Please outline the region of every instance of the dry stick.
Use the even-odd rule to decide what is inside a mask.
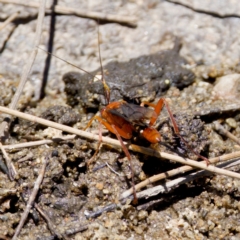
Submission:
[[[5,159],[8,171],[8,173],[7,173],[10,180],[13,181],[15,178],[17,174],[17,172],[14,165],[11,160],[8,156],[6,152],[3,147],[2,143],[0,141],[0,148],[2,152]],[[4,123],[5,122],[1,123],[4,124]]]
[[[178,178],[163,184],[150,188],[138,193],[137,194],[138,199],[145,198],[149,198],[157,195],[160,193],[164,193],[168,192],[173,189],[173,188],[178,186],[195,180],[201,177],[211,175],[211,173],[207,171],[203,170],[196,172],[190,174],[186,176],[180,177]],[[222,167],[224,167],[225,168],[233,166],[237,164],[237,166],[240,162],[239,160],[231,160],[231,161],[226,163],[222,163],[217,166]],[[236,161],[236,163],[234,162],[232,161]]]
[[[238,150],[240,150],[240,146],[238,145],[234,145],[234,148]]]
[[[150,210],[148,209],[152,208],[152,206],[159,204],[165,200],[163,198],[159,198],[159,199],[149,201],[145,203],[138,206],[137,207],[136,209],[139,211],[144,210]]]
[[[185,159],[181,157],[171,154],[154,150],[149,148],[137,146],[137,145],[132,144],[127,148],[130,150],[159,158],[162,158],[174,161],[179,162],[185,165],[189,165],[197,168],[204,169],[217,174],[220,174],[235,178],[240,179],[240,174],[238,173],[226,170],[220,169],[214,166],[205,166],[207,165],[187,158]],[[81,130],[75,129],[71,127],[60,124],[47,120],[28,114],[24,113],[4,107],[0,106],[0,112],[6,113],[29,121],[36,122],[40,124],[54,128],[74,134],[89,139],[98,141],[100,136]],[[119,141],[108,137],[102,137],[102,142],[113,146],[121,149],[121,145]]]
[[[45,4],[46,0],[42,0],[40,5],[39,7],[39,11],[36,29],[36,33],[34,43],[34,47],[32,51],[28,61],[24,68],[19,85],[15,94],[14,95],[10,105],[10,109],[15,109],[25,84],[27,80],[28,75],[30,72],[34,61],[38,51],[36,47],[40,44],[40,42],[42,27],[44,16]],[[10,179],[14,179],[16,174],[13,174],[17,172],[16,171],[14,166],[12,162],[8,162],[10,158],[6,159],[9,172],[9,175]],[[0,137],[4,137],[4,130],[6,129],[7,123],[5,120],[1,125],[0,128]],[[1,141],[0,145],[2,145]]]
[[[62,14],[73,14],[80,17],[88,18],[92,19],[101,20],[112,22],[122,23],[123,24],[127,24],[133,27],[137,27],[137,20],[135,17],[127,16],[119,16],[111,14],[105,13],[96,12],[84,10],[80,10],[78,9],[55,5],[54,9],[55,13]],[[16,4],[26,6],[28,7],[39,8],[39,4],[37,3],[31,2],[27,2],[15,0],[0,0],[0,2]],[[47,12],[52,11],[50,7],[48,5],[46,8]]]
[[[11,160],[8,156],[4,148],[3,147],[2,143],[0,141],[0,148],[3,154],[7,165],[8,171],[8,175],[11,181],[14,180],[14,179],[17,174],[17,172]]]
[[[11,22],[16,18],[17,18],[20,12],[18,11],[14,13],[7,18],[0,26],[0,31],[4,28]]]
[[[188,182],[203,176],[206,175],[211,175],[211,173],[203,170],[196,173],[189,174],[188,176],[178,178],[171,181],[163,185],[159,185],[157,186],[137,193],[137,198],[139,199],[144,198],[148,198],[167,191],[171,190],[172,188],[184,183]],[[85,211],[85,215],[88,219],[91,218],[95,218],[99,216],[104,212],[114,211],[117,207],[121,207],[121,205],[119,204],[110,204],[94,212]],[[239,164],[240,160],[233,162],[235,160],[230,160],[230,162],[220,164],[224,166],[220,166],[222,167],[229,167],[234,166],[237,164]],[[149,203],[147,203],[147,206],[141,205],[136,208],[140,210],[149,206],[150,206],[163,200],[160,199],[156,201],[152,201]],[[125,199],[121,199],[121,204],[125,204],[127,200],[126,197]],[[132,198],[134,197],[129,197]]]
[[[55,137],[51,139],[35,141],[22,143],[9,145],[3,145],[3,148],[7,150],[12,150],[20,148],[32,147],[40,145],[49,144],[56,142],[59,142],[67,140],[71,140],[75,138],[77,136],[75,135],[68,135],[70,136]]]
[[[148,148],[142,147],[135,145],[131,144],[129,147],[129,149],[137,152],[145,154],[150,156],[154,156],[154,157],[167,159],[181,163],[185,165],[190,165],[190,166],[202,169],[204,169],[217,174],[220,174],[235,178],[239,179],[240,174],[233,172],[217,168],[218,167],[212,166],[207,166],[207,165],[200,162],[195,161],[187,158],[183,158],[178,156],[163,152],[158,151]]]
[[[81,225],[83,226],[78,226],[74,228],[66,230],[65,233],[67,235],[72,235],[77,233],[80,232],[84,231],[88,229],[88,225]]]
[[[109,162],[105,162],[106,166],[114,173],[120,177],[122,176],[112,168],[108,163]]]
[[[239,146],[240,144],[240,140],[235,136],[231,133],[225,129],[224,128],[218,121],[215,121],[214,124],[214,129],[220,133],[220,134],[225,136],[236,142]]]
[[[49,229],[51,233],[59,239],[67,239],[65,235],[72,235],[79,232],[86,230],[89,227],[86,225],[76,227],[78,228],[70,229],[66,230],[64,234],[59,233],[57,228],[55,224],[54,224],[46,213],[41,209],[37,203],[34,203],[34,206],[46,222]]]
[[[14,235],[12,239],[12,240],[16,240],[25,222],[32,207],[39,189],[40,186],[42,182],[45,172],[47,164],[49,159],[49,154],[48,156],[43,158],[43,165],[41,171],[40,169],[39,175],[34,185],[34,187],[30,196],[25,210],[21,217],[21,219],[18,225]]]
[[[0,188],[0,202],[2,203],[5,201],[3,200],[10,196],[13,196],[17,194],[17,189],[12,189]]]
[[[135,186],[136,191],[137,191],[151,183],[167,178],[171,177],[175,175],[185,173],[185,172],[193,170],[193,167],[189,166],[184,166],[177,168],[166,172],[155,175],[141,182],[136,185]],[[240,157],[240,151],[238,152],[236,152],[228,154],[222,155],[222,156],[209,159],[210,163],[212,164],[226,161]],[[132,192],[132,188],[129,189],[121,194],[120,199],[123,199],[131,195],[133,191]],[[203,164],[206,162],[204,161],[200,162]]]
[[[202,170],[197,172],[196,172],[183,177],[178,178],[168,182],[163,185],[159,185],[155,187],[151,188],[150,188],[139,193],[139,197],[142,198],[148,198],[159,194],[160,193],[165,193],[170,191],[174,188],[178,187],[178,186],[192,181],[205,176],[211,175],[212,174],[206,171]],[[154,205],[159,203],[163,201],[164,200],[160,198],[160,199],[150,201],[141,205],[137,206],[138,211],[142,210],[146,210],[148,209]],[[218,167],[222,167],[227,168],[234,166],[239,165],[240,161],[240,160],[230,160],[229,162],[218,165]]]
[[[23,89],[28,77],[37,54],[38,50],[36,47],[40,44],[42,28],[45,12],[45,6],[46,0],[42,0],[40,5],[39,8],[39,12],[38,16],[36,29],[36,33],[33,45],[34,46],[31,52],[29,59],[23,69],[23,72],[21,77],[20,84],[19,84],[16,92],[14,95],[10,105],[10,109],[15,109],[18,101],[21,95]]]
[[[36,209],[44,219],[45,220],[50,231],[55,237],[56,235],[58,239],[66,239],[66,237],[60,233],[58,233],[57,228],[55,225],[44,211],[39,207],[37,203],[34,203],[34,206]]]
[[[34,154],[30,151],[25,157],[20,158],[17,162],[20,163],[27,161],[34,158]]]

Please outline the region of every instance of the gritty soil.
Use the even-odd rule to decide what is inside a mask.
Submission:
[[[43,158],[50,158],[36,200],[38,205],[51,220],[57,233],[64,235],[66,239],[140,239],[240,239],[240,203],[240,180],[218,175],[207,176],[176,187],[169,191],[150,198],[140,199],[137,205],[132,204],[131,199],[121,203],[118,196],[131,187],[131,173],[128,160],[122,151],[103,144],[91,164],[87,164],[96,151],[98,143],[78,136],[71,140],[61,140],[67,133],[18,118],[13,118],[4,145],[55,138],[54,143],[25,148],[17,148],[7,151],[17,170],[18,178],[14,181],[9,180],[2,152],[0,156],[0,239],[10,239],[14,234],[43,163]],[[135,28],[115,23],[101,22],[99,28],[104,77],[111,90],[111,101],[125,100],[130,104],[138,104],[143,101],[157,102],[161,96],[166,99],[175,118],[181,135],[195,151],[208,158],[216,157],[236,151],[236,143],[215,131],[213,123],[218,120],[226,130],[240,138],[239,97],[238,92],[240,80],[239,55],[240,42],[239,35],[240,17],[234,12],[240,5],[237,1],[211,4],[204,0],[200,9],[196,1],[103,1],[102,5],[94,1],[81,1],[75,2],[59,1],[59,5],[121,15],[136,16],[139,25]],[[18,105],[19,110],[52,121],[80,129],[84,128],[94,114],[104,107],[106,100],[100,76],[101,72],[98,50],[98,22],[70,15],[66,16],[58,15],[52,16],[48,14],[44,20],[41,48],[47,49],[55,54],[89,72],[89,75],[40,50]],[[33,9],[9,4],[0,4],[0,19],[3,20],[12,13],[20,10],[21,14],[19,18],[2,30],[0,41],[0,106],[8,106],[16,90],[23,67],[28,58],[34,36],[37,11]],[[165,107],[154,125],[161,134],[163,145],[152,146],[139,135],[140,130],[134,131],[133,138],[127,142],[191,158],[195,160],[200,160],[174,132]],[[138,183],[149,177],[181,166],[174,162],[131,152],[132,163],[134,171],[134,182]],[[18,239],[59,239],[50,232],[45,221],[33,207],[20,234]],[[226,87],[220,90],[216,86],[221,76],[226,77]],[[98,122],[94,121],[89,131],[99,132]],[[145,189],[165,183],[171,179],[149,184]],[[117,137],[103,129],[103,136]],[[232,74],[237,74],[238,80],[232,84]],[[146,126],[139,123],[134,122],[140,129]],[[239,165],[231,169],[239,173]],[[108,210],[96,215],[106,206]],[[5,116],[0,116],[2,122]]]

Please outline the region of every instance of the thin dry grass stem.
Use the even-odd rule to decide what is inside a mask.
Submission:
[[[46,222],[49,230],[50,230],[51,233],[59,239],[68,239],[64,236],[65,235],[60,233],[59,234],[58,229],[48,216],[38,205],[37,203],[34,203],[34,206],[36,209]]]
[[[7,18],[0,26],[0,31],[4,28],[10,23],[17,18],[20,12],[18,11],[14,13]]]
[[[205,170],[200,170],[202,171],[195,172],[183,177],[178,178],[168,182],[163,185],[159,185],[145,190],[137,193],[137,198],[139,199],[144,198],[146,199],[154,196],[160,193],[165,193],[182,184],[189,182],[206,175],[211,175],[212,173]],[[91,212],[85,211],[85,215],[88,219],[91,218],[95,218],[99,216],[104,212],[114,211],[117,208],[121,206],[118,204],[110,204],[94,212]],[[160,203],[163,199],[156,199],[158,200],[153,200],[137,207],[137,210],[144,210],[150,208],[152,205]],[[226,163],[222,163],[218,166],[228,168],[234,166],[239,165],[240,161],[240,160],[231,160]],[[125,204],[127,202],[127,198],[124,199],[120,199],[118,200],[122,203],[120,204]],[[132,199],[133,197],[134,196],[129,197]]]
[[[71,235],[84,231],[88,229],[88,225],[80,225],[82,226],[78,226],[74,228],[66,230],[65,233],[67,235]]]
[[[36,33],[33,45],[35,46],[33,48],[27,62],[23,69],[23,71],[20,82],[18,86],[17,90],[12,99],[11,103],[9,107],[12,109],[15,109],[18,101],[21,95],[31,69],[37,54],[38,50],[36,47],[40,44],[42,28],[45,12],[45,4],[46,0],[42,0],[39,9],[38,19],[36,29]]]
[[[185,159],[181,157],[171,154],[154,150],[149,148],[142,147],[135,145],[131,144],[128,148],[133,151],[141,153],[159,158],[162,158],[181,163],[185,165],[190,165],[190,166],[206,170],[217,174],[221,174],[239,179],[240,179],[240,174],[230,171],[218,168],[214,166],[206,166],[206,164],[189,159]],[[0,112],[6,113],[18,117],[37,123],[54,128],[80,136],[88,139],[95,140],[99,141],[99,136],[82,130],[77,129],[50,121],[28,114],[19,112],[19,111],[0,106]],[[102,142],[121,149],[121,145],[119,141],[108,137],[102,137]]]
[[[145,190],[138,193],[137,194],[138,199],[145,198],[149,198],[157,195],[160,193],[166,193],[173,189],[174,188],[183,184],[188,183],[204,176],[207,176],[213,174],[209,172],[204,170],[203,170],[189,174],[186,176],[180,177],[178,178],[151,188]],[[222,168],[222,167],[226,168],[231,167],[237,164],[239,164],[240,161],[238,160],[230,160],[229,162],[225,163],[218,164],[218,167]]]
[[[134,146],[133,144],[129,146],[129,149],[140,153],[146,154],[150,156],[153,156],[158,158],[162,158],[177,162],[197,168],[203,169],[218,174],[220,174],[235,178],[240,179],[240,174],[226,170],[217,168],[217,167],[211,165],[207,166],[206,163],[199,162],[186,158],[185,159],[181,157],[171,154],[163,152],[153,150],[153,149],[142,147],[135,145]]]
[[[3,148],[7,150],[12,150],[16,149],[29,147],[33,147],[46,144],[50,144],[55,142],[59,142],[67,140],[72,140],[77,136],[75,135],[70,135],[66,136],[58,137],[51,139],[35,141],[22,143],[9,145],[3,145]]]
[[[15,177],[17,174],[17,172],[14,165],[11,160],[8,156],[4,148],[3,147],[2,143],[0,141],[0,148],[2,152],[6,162],[8,170],[8,175],[10,180],[13,181]]]
[[[121,175],[117,172],[106,162],[105,163],[110,170],[114,173],[120,177]]]
[[[14,235],[12,239],[12,240],[16,240],[26,220],[31,209],[33,205],[39,189],[43,179],[45,172],[47,164],[49,159],[49,154],[48,156],[43,158],[43,165],[39,173],[39,175],[35,182],[34,187],[30,196],[26,207],[22,215],[19,223],[17,227]]]
[[[9,107],[12,109],[15,109],[18,101],[21,95],[28,76],[31,70],[34,61],[38,51],[36,47],[40,44],[40,40],[41,36],[43,21],[45,13],[45,6],[46,0],[42,0],[39,6],[39,10],[37,22],[35,39],[34,42],[34,47],[28,60],[25,66],[24,67],[20,82],[16,91],[13,97]],[[8,171],[12,174],[11,178],[15,178],[16,173],[16,169],[15,169],[13,164],[10,159],[11,158],[6,158],[6,151],[4,155],[7,163]],[[4,138],[4,132],[8,124],[8,122],[7,121],[3,121],[0,127],[0,138]]]
[[[189,166],[183,166],[166,172],[155,175],[135,185],[136,191],[138,191],[149,184],[156,182],[163,179],[171,177],[176,175],[185,173],[185,172],[193,170],[193,167]],[[240,157],[240,151],[239,151],[237,152],[236,152],[209,159],[209,160],[211,164],[223,162],[238,158]],[[126,198],[126,197],[130,196],[133,192],[132,188],[129,189],[121,194],[120,199]],[[204,162],[206,161],[199,162],[203,164],[206,163]]]
[[[30,150],[29,153],[24,157],[18,160],[17,162],[20,163],[27,161],[31,159],[34,159],[34,155]]]
[[[240,146],[238,145],[234,145],[234,148],[238,150],[240,150]]]
[[[215,121],[214,124],[214,129],[220,133],[220,134],[225,136],[237,143],[239,146],[240,144],[240,140],[235,136],[231,133],[225,129],[224,128],[218,121]]]
[[[56,5],[55,5],[54,9],[55,13],[69,15],[75,15],[81,17],[93,19],[119,23],[124,24],[126,24],[130,26],[135,27],[137,26],[137,18],[130,16],[119,16],[112,14],[98,12],[83,10],[72,8]],[[5,3],[9,3],[21,5],[34,8],[39,8],[39,4],[35,2],[27,2],[16,0],[0,0],[0,2]],[[46,12],[50,12],[52,11],[50,7],[48,5],[46,8]]]
[[[17,174],[16,168],[15,167],[8,155],[3,146],[1,142],[0,143],[0,150],[2,151],[6,164],[8,171],[8,175],[10,180],[13,181],[15,178]]]
[[[144,210],[148,210],[152,208],[152,206],[159,204],[165,200],[163,198],[159,198],[161,199],[152,200],[138,206],[137,205],[137,210],[139,211]]]

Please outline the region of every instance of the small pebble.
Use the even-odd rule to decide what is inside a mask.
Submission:
[[[236,127],[237,129],[237,123],[234,118],[228,118],[227,117],[226,122],[230,127],[235,129]]]
[[[213,94],[216,98],[221,99],[231,100],[236,101],[240,101],[239,93],[240,85],[240,74],[230,74],[222,77],[218,78],[217,77],[217,82],[213,89]]]
[[[103,192],[105,194],[109,194],[109,190],[108,189],[104,189]]]
[[[96,186],[97,189],[102,190],[104,186],[103,183],[97,183]]]

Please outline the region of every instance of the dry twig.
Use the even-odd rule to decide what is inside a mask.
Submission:
[[[231,133],[225,129],[224,128],[218,121],[215,121],[214,124],[214,129],[220,133],[220,134],[225,136],[236,142],[239,146],[240,144],[240,140],[235,136]]]
[[[206,171],[198,171],[200,172],[190,174],[184,177],[181,177],[179,178],[166,183],[167,184],[156,186],[158,187],[153,187],[156,189],[151,189],[150,191],[151,195],[153,192],[157,194],[160,193],[166,193],[166,192],[171,190],[175,187],[177,187],[182,184],[190,182],[196,179],[205,176],[210,175],[212,174]],[[149,210],[149,208],[151,208],[155,205],[160,203],[164,200],[160,198],[160,199],[150,201],[141,205],[137,206],[137,209],[138,211],[143,210]],[[219,165],[219,167],[224,166],[222,167],[229,168],[233,166],[239,165],[240,161],[240,160],[232,160],[225,163],[223,163]],[[142,197],[147,198],[151,197],[147,191],[147,190],[141,192]]]
[[[24,68],[18,88],[13,97],[10,105],[10,109],[15,109],[18,101],[22,92],[24,86],[27,80],[28,75],[30,72],[34,61],[38,51],[36,47],[40,44],[41,33],[42,31],[42,26],[44,17],[45,9],[45,4],[46,0],[42,0],[40,5],[39,6],[39,11],[37,23],[35,40],[34,41],[34,47],[32,51],[28,61]],[[9,173],[10,179],[14,179],[16,174],[16,170],[13,164],[10,159],[11,158],[6,157],[6,153],[5,151],[5,155],[3,151],[6,160]],[[5,121],[1,123],[0,130],[0,138],[3,138],[5,129],[6,129],[8,123],[9,122]],[[2,143],[0,143],[0,148],[1,147]]]
[[[7,166],[8,170],[8,174],[9,178],[11,181],[14,180],[14,179],[17,174],[17,172],[14,166],[14,165],[11,160],[8,156],[4,148],[3,147],[2,143],[0,141],[0,148],[4,156]]]
[[[194,173],[190,174],[187,176],[178,178],[171,181],[163,185],[159,185],[157,186],[137,193],[137,197],[138,199],[143,198],[148,198],[164,192],[170,191],[172,188],[180,185],[194,180],[205,175],[211,175],[211,173],[207,171],[201,171]],[[126,203],[127,199],[125,197],[124,199],[120,199],[121,204],[114,204],[110,204],[94,212],[91,212],[85,211],[85,215],[88,219],[91,218],[95,218],[99,216],[104,212],[107,212],[112,211],[117,208]],[[239,160],[232,162],[235,160],[232,160],[227,163],[223,163],[219,166],[222,167],[230,167],[234,164],[239,164]],[[141,210],[141,208],[146,208],[154,204],[163,201],[160,199],[156,201],[154,201],[142,207],[140,205],[138,210]],[[130,199],[133,199],[133,196],[131,196]]]
[[[160,193],[164,193],[168,192],[173,189],[173,188],[192,181],[199,178],[205,176],[210,175],[212,174],[208,171],[203,170],[196,172],[195,172],[183,177],[180,177],[178,178],[163,184],[147,189],[136,194],[138,199],[145,198],[149,198],[157,195]],[[233,161],[237,161],[236,160],[232,160],[232,161],[225,163],[219,164],[218,167],[223,167],[225,168],[229,166],[227,165],[232,165]],[[237,164],[239,164],[239,160],[238,159]]]
[[[47,213],[46,213],[41,209],[37,203],[34,203],[34,206],[40,214],[44,219],[45,220],[50,231],[55,237],[56,235],[58,239],[66,239],[68,238],[64,235],[71,235],[75,234],[79,232],[81,232],[87,229],[89,227],[86,225],[80,225],[73,229],[70,229],[66,230],[64,234],[62,234],[57,231],[57,227],[55,225],[48,216]]]
[[[137,191],[151,183],[153,183],[163,179],[167,178],[193,170],[193,167],[189,166],[183,166],[166,172],[155,175],[141,182],[136,185],[135,186],[136,191]],[[238,158],[240,158],[240,151],[232,153],[223,155],[219,157],[216,157],[208,160],[213,164],[223,162],[231,160]],[[123,199],[129,196],[133,193],[132,188],[130,188],[130,189],[121,194],[120,199]],[[206,161],[202,161],[203,165],[205,162]]]
[[[42,217],[43,217],[46,222],[49,229],[51,233],[55,236],[57,236],[58,239],[66,239],[66,237],[62,234],[57,231],[57,228],[45,212],[39,207],[37,203],[34,203],[34,206]]]
[[[68,235],[72,235],[77,233],[80,232],[84,231],[88,229],[88,226],[86,225],[81,225],[83,226],[78,226],[72,229],[69,229],[65,231],[65,234]]]
[[[21,163],[27,161],[34,158],[34,154],[31,152],[30,152],[24,157],[21,158],[16,162]]]
[[[162,158],[182,163],[182,164],[210,171],[211,172],[224,175],[235,178],[240,179],[240,174],[228,170],[220,169],[214,166],[206,166],[206,164],[189,159],[185,159],[181,157],[171,154],[154,150],[149,148],[142,147],[132,144],[128,148],[133,151],[141,153],[159,158]],[[0,106],[0,112],[9,114],[34,122],[64,131],[89,139],[94,140],[99,140],[99,136],[82,130],[75,129],[71,127],[60,124],[31,115],[30,114],[22,113],[16,110],[9,109],[5,107]],[[102,137],[102,143],[108,144],[117,148],[121,148],[121,145],[119,141],[108,137]]]
[[[59,142],[67,140],[71,140],[75,138],[75,135],[70,135],[66,136],[58,137],[52,139],[44,140],[35,141],[22,143],[7,145],[3,145],[3,148],[7,150],[12,150],[22,148],[30,147],[34,147],[39,145],[50,144],[55,142]]]
[[[11,22],[17,18],[20,12],[16,12],[14,13],[7,18],[0,26],[0,31],[4,28]]]
[[[43,22],[45,13],[45,0],[41,0],[41,5],[39,7],[39,12],[37,24],[36,29],[36,33],[33,46],[34,46],[31,53],[28,61],[23,70],[23,74],[22,74],[20,83],[14,96],[9,107],[12,109],[15,109],[18,101],[21,95],[23,89],[28,77],[37,54],[38,50],[36,47],[40,44],[42,29]]]
[[[114,173],[119,176],[122,176],[112,168],[108,163],[109,162],[105,162],[106,166]]]
[[[93,19],[106,21],[119,23],[124,24],[126,24],[130,26],[135,27],[137,26],[137,20],[135,17],[129,16],[119,16],[112,14],[83,10],[56,5],[55,4],[54,9],[55,13],[69,15],[75,15],[81,17]],[[39,8],[39,4],[36,2],[27,2],[16,0],[0,0],[0,2],[16,4],[26,6],[26,7]],[[52,10],[48,5],[46,8],[46,12],[51,12]]]
[[[40,186],[42,182],[45,172],[46,167],[48,162],[49,156],[49,154],[47,157],[43,158],[43,164],[42,168],[39,173],[39,175],[36,181],[32,192],[29,198],[26,208],[21,217],[21,219],[17,227],[14,235],[12,239],[12,240],[16,240],[25,222],[32,207],[39,189]]]

